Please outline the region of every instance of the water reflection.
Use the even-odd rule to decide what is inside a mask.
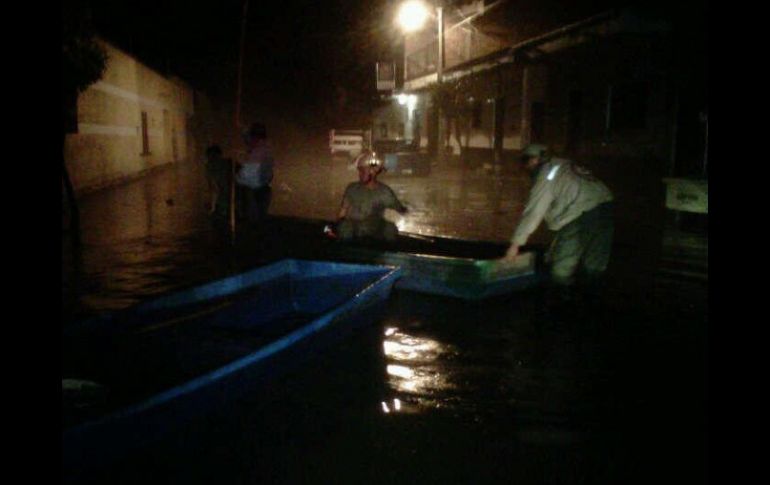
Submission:
[[[420,407],[441,407],[441,402],[437,394],[454,388],[447,373],[441,371],[443,365],[439,362],[442,356],[456,354],[455,350],[451,346],[426,337],[411,335],[395,327],[386,327],[383,348],[386,359],[386,370],[388,386],[405,399],[395,398],[392,403],[382,402],[383,412],[416,411]]]
[[[382,401],[382,408],[384,413],[388,414],[392,412],[400,412],[402,409],[402,405],[400,399],[395,398],[390,402]]]
[[[201,164],[187,163],[160,168],[139,180],[83,196],[80,201],[83,243],[91,245],[113,244],[118,241],[151,240],[158,238],[173,238],[192,234],[208,227],[208,219],[205,211],[207,196],[206,186]]]
[[[82,314],[119,309],[145,298],[176,288],[220,277],[234,270],[231,252],[226,243],[213,237],[206,209],[208,198],[202,163],[189,162],[161,168],[135,181],[81,197],[82,245],[76,248],[63,240],[63,291],[67,315]],[[515,176],[494,177],[463,172],[456,167],[443,167],[428,177],[404,177],[387,174],[382,178],[410,208],[410,212],[395,219],[400,231],[428,235],[442,235],[485,240],[507,240],[514,226],[518,208],[523,202],[528,185]],[[345,186],[356,179],[356,172],[348,170],[344,163],[332,163],[327,160],[300,157],[292,160],[283,160],[276,167],[274,199],[270,209],[271,214],[331,220],[335,219]]]
[[[237,415],[230,434],[217,429],[215,435],[244,458],[237,465],[255,466],[251,446],[263,446],[259,462],[305,473],[304,463],[286,463],[278,455],[303,432],[312,434],[312,454],[291,449],[285,456],[317,456],[320,442],[326,457],[339,457],[370,448],[371,456],[402,476],[410,476],[427,464],[468,462],[468,449],[476,449],[475,457],[490,457],[477,470],[495,469],[491,464],[533,462],[545,457],[564,456],[572,466],[573,454],[527,452],[545,446],[576,446],[585,431],[606,433],[607,446],[582,446],[597,457],[597,463],[617,463],[618,454],[642,456],[672,432],[693,424],[701,408],[698,396],[706,328],[707,246],[683,269],[680,254],[670,254],[672,269],[688,271],[705,266],[705,284],[693,281],[668,273],[649,280],[655,254],[622,247],[613,249],[614,294],[602,312],[560,323],[539,307],[540,297],[524,293],[477,306],[440,298],[396,292],[382,328],[372,328],[372,341],[351,341],[350,349],[362,349],[366,359],[382,346],[363,373],[361,355],[329,353],[328,365],[307,365],[304,379],[286,380],[284,394],[251,395],[251,402],[270,401],[273,413],[254,412],[246,417]],[[80,252],[64,250],[63,294],[91,312],[117,309],[171,289],[209,281],[243,269],[227,243],[218,240],[208,231],[204,186],[195,166],[184,165],[151,175],[144,180],[82,200],[84,244]],[[508,238],[526,196],[527,181],[502,177],[496,181],[457,177],[449,170],[438,170],[429,178],[384,178],[412,209],[398,225],[405,231],[494,240]],[[323,166],[319,163],[277,168],[273,215],[334,218],[345,184],[355,179],[355,173]],[[392,468],[415,449],[435,454],[409,461],[414,469]],[[267,433],[242,426],[265,416]],[[353,434],[327,440],[332,429],[348,429]],[[238,470],[228,452],[222,469]],[[511,450],[523,450],[519,461],[509,461]],[[643,442],[638,450],[629,444]],[[370,419],[375,412],[383,419]]]

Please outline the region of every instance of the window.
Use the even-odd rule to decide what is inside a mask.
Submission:
[[[148,126],[147,112],[141,111],[141,122],[142,144],[142,155],[147,155],[150,153],[149,149]]]

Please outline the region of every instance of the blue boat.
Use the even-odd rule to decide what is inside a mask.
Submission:
[[[256,246],[260,247],[259,254],[267,254],[272,258],[278,259],[286,254],[301,255],[305,259],[336,261],[360,264],[387,265],[401,268],[402,275],[395,284],[397,289],[474,301],[505,295],[539,285],[546,281],[548,275],[543,270],[545,248],[539,245],[523,246],[518,258],[513,262],[502,259],[509,247],[508,242],[471,240],[449,237],[400,232],[395,241],[364,240],[347,242],[332,239],[324,235],[325,226],[334,226],[334,221],[282,217],[272,217],[267,233],[279,235],[280,243],[264,237],[241,239],[242,253],[251,254]]]
[[[103,465],[160,437],[170,430],[184,425],[209,410],[236,398],[260,380],[284,372],[357,327],[371,323],[374,319],[372,312],[387,299],[400,273],[400,269],[389,267],[286,259],[270,265],[200,286],[163,296],[128,309],[75,324],[63,329],[63,463],[65,475],[83,468]]]

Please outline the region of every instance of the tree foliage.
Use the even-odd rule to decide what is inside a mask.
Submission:
[[[103,49],[95,40],[95,35],[87,2],[83,0],[67,0],[63,4],[62,51],[62,119],[64,132],[74,131],[76,124],[76,103],[78,95],[102,77],[107,64],[107,56]]]
[[[445,81],[440,84],[433,84],[429,89],[433,101],[439,108],[448,128],[448,137],[454,136],[457,144],[461,151],[461,158],[465,155],[469,139],[469,130],[472,114],[472,106],[468,100],[471,84],[468,78],[461,78],[455,80]],[[465,134],[465,140],[462,139]]]
[[[94,40],[95,33],[92,26],[88,3],[84,0],[65,0],[63,4],[62,55],[62,148],[61,165],[63,182],[70,212],[70,223],[75,233],[75,242],[79,241],[79,213],[71,180],[68,172],[64,155],[64,143],[67,132],[77,132],[77,99],[79,94],[102,77],[107,64],[107,55],[99,44]]]
[[[62,53],[63,89],[79,93],[101,78],[106,67],[107,57],[103,49],[94,41],[93,37],[73,36],[69,38],[65,37],[63,42]]]
[[[448,128],[449,137],[453,136],[464,158],[469,143],[474,119],[478,114],[480,103],[484,103],[491,99],[498,100],[510,94],[513,84],[510,78],[510,72],[497,67],[493,72],[475,73],[461,77],[442,81],[441,85],[433,84],[428,88],[432,100],[439,108]]]

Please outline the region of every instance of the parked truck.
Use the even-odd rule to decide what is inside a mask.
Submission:
[[[329,145],[330,153],[333,158],[338,157],[344,157],[349,161],[359,155],[365,149],[369,147],[371,134],[368,130],[344,129],[331,129],[329,137]]]

